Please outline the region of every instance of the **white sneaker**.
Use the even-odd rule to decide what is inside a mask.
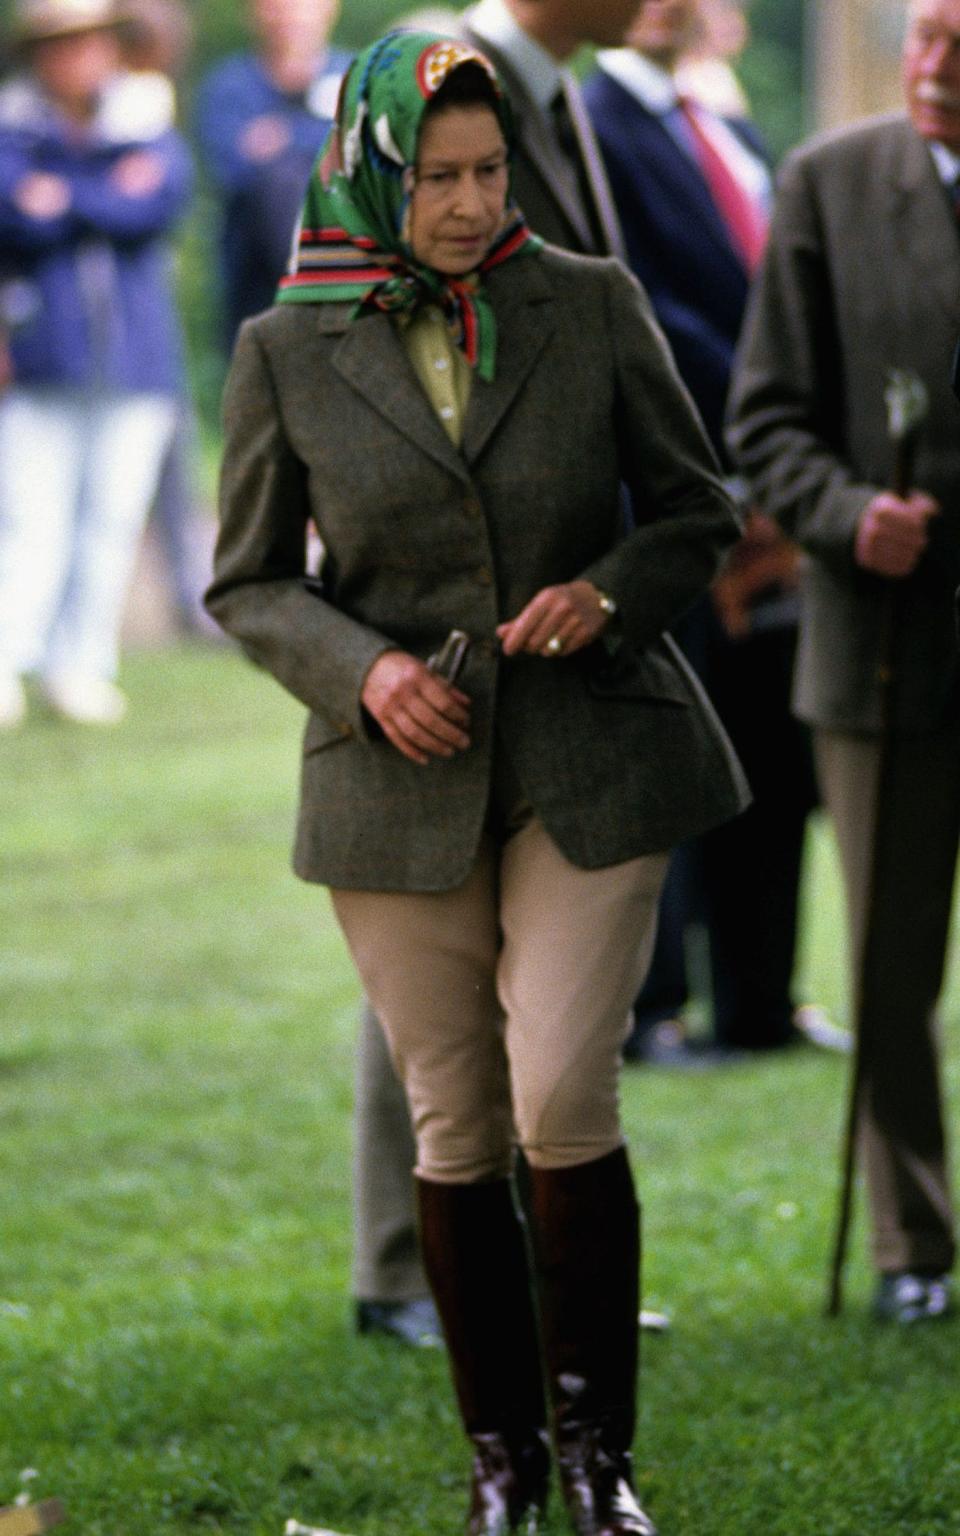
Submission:
[[[63,718],[77,723],[107,725],[118,724],[126,712],[127,702],[121,690],[108,680],[84,674],[63,672],[44,678],[41,687],[44,698],[51,709]]]
[[[27,701],[22,682],[16,674],[0,672],[0,729],[14,729],[22,723],[26,715]]]
[[[850,1032],[835,1024],[829,1017],[823,1008],[815,1004],[803,1004],[796,1008],[793,1015],[793,1026],[810,1044],[825,1050],[849,1054],[853,1047],[853,1040]]]

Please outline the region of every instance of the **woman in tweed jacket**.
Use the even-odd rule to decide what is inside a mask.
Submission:
[[[331,887],[336,912],[406,1088],[417,1139],[417,1182],[425,1262],[444,1327],[461,1414],[475,1452],[468,1534],[539,1531],[549,1466],[547,1401],[567,1511],[579,1536],[652,1532],[632,1488],[639,1246],[638,1210],[618,1117],[617,1074],[627,1015],[648,959],[667,848],[743,807],[743,780],[707,701],[664,633],[705,588],[737,530],[705,440],[640,290],[616,262],[568,256],[533,239],[509,198],[509,110],[489,63],[469,48],[431,36],[395,34],[360,56],[346,82],[337,129],[315,170],[300,232],[299,259],[274,308],[242,331],[227,394],[222,526],[210,610],[308,709],[296,870]],[[466,664],[454,682],[432,660],[453,628],[471,637]],[[511,1175],[518,1146],[529,1169],[530,1251],[513,1200]],[[306,576],[304,545],[312,521],[326,553],[319,577]],[[632,531],[625,531],[623,482],[630,489]]]

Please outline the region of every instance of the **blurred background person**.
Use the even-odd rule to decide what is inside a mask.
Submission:
[[[737,820],[674,855],[663,901],[654,965],[637,1005],[628,1055],[665,1064],[705,1066],[733,1050],[771,1050],[798,1037],[792,989],[799,881],[806,820],[816,801],[808,733],[790,714],[789,695],[796,638],[798,553],[771,522],[751,512],[746,533],[711,595],[686,617],[676,633],[723,718],[750,780],[755,801]],[[723,424],[732,363],[751,279],[765,242],[772,181],[754,125],[742,118],[726,119],[680,93],[674,71],[695,42],[703,49],[704,0],[646,0],[622,49],[600,51],[597,72],[584,88],[588,109],[603,152],[630,264],[647,289],[680,369],[724,464]],[[715,1050],[689,1041],[679,1018],[690,997],[687,937],[697,925],[706,925]]]
[[[214,67],[199,88],[195,126],[204,164],[222,200],[220,252],[226,346],[229,350],[242,320],[269,307],[290,255],[292,239],[310,169],[334,117],[340,84],[350,56],[328,46],[340,0],[250,0],[249,19],[255,42],[254,51],[232,55]]]
[[[211,577],[214,519],[203,511],[198,502],[198,428],[187,380],[184,376],[175,432],[161,469],[151,516],[150,531],[154,532],[175,624],[184,632],[213,638],[218,634],[202,604],[202,594]],[[125,0],[120,34],[125,70],[109,97],[118,121],[125,120],[129,132],[137,124],[151,123],[156,133],[174,125],[178,116],[178,84],[188,64],[194,37],[194,22],[183,0]]]
[[[750,28],[747,13],[747,0],[699,0],[697,25],[693,28],[674,70],[674,78],[680,93],[699,102],[719,116],[743,121],[749,118],[750,104],[736,70],[736,64],[750,41]]]
[[[481,0],[465,12],[459,35],[485,52],[502,75],[517,126],[512,171],[516,195],[535,234],[565,249],[586,254],[624,256],[623,241],[599,149],[584,106],[579,84],[570,66],[577,51],[587,46],[610,46],[622,41],[641,0],[535,0]]]
[[[188,149],[170,126],[128,129],[118,117],[112,93],[123,88],[118,9],[109,0],[19,0],[13,32],[20,72],[0,90],[0,264],[18,292],[18,319],[9,341],[13,380],[0,405],[0,722],[16,725],[27,707],[22,678],[35,673],[47,703],[64,718],[105,725],[121,718],[126,700],[115,684],[120,627],[130,574],[161,463],[174,431],[182,369],[166,239],[188,204],[192,179]]]

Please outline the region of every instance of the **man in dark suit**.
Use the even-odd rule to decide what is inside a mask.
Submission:
[[[534,230],[553,243],[587,254],[623,254],[623,245],[601,159],[576,83],[562,64],[583,44],[609,45],[621,41],[642,0],[483,0],[465,14],[461,34],[490,57],[504,80],[515,115],[516,143],[512,169],[513,192]],[[409,1142],[409,1167],[414,1162],[405,1101],[374,1013],[365,1006],[360,1028],[356,1118],[356,1186],[365,1214],[364,1229],[379,1232],[381,1240],[363,1245],[376,1259],[376,1265],[355,1264],[355,1288],[360,1298],[371,1296],[374,1284],[381,1300],[359,1304],[358,1318],[360,1329],[420,1327],[423,1320],[417,1290],[419,1272],[409,1216],[409,1179],[396,1154]],[[384,1295],[384,1249],[395,1250],[396,1286]],[[387,1134],[392,1153],[383,1157],[381,1133]]]
[[[719,1046],[741,1050],[768,1050],[787,1045],[796,1035],[791,987],[796,933],[798,888],[806,818],[815,797],[807,731],[790,713],[789,695],[796,636],[796,552],[768,521],[755,516],[721,584],[685,620],[677,634],[717,705],[750,777],[755,799],[749,810],[719,833],[675,854],[661,910],[660,936],[650,977],[636,1005],[636,1029],[627,1051],[640,1059],[701,1066],[722,1057],[688,1047],[674,1019],[688,997],[684,933],[694,921],[704,921],[710,945],[714,1031]],[[602,149],[631,265],[646,287],[677,362],[722,459],[726,460],[722,431],[732,363],[751,278],[765,243],[771,180],[755,129],[747,120],[726,120],[680,94],[673,76],[700,23],[699,0],[649,0],[633,23],[626,47],[599,53],[598,69],[585,88],[587,106]]]
[[[577,82],[565,65],[583,45],[614,46],[622,41],[643,0],[482,0],[466,12],[461,34],[487,54],[502,76],[515,114],[516,142],[512,170],[514,194],[533,230],[552,243],[583,254],[625,254],[621,232],[600,155]]]
[[[947,1311],[955,1242],[941,1102],[936,1004],[942,981],[960,824],[960,716],[952,597],[960,579],[960,408],[950,389],[951,353],[960,320],[960,250],[955,199],[960,160],[960,0],[912,0],[903,59],[908,113],[876,119],[815,141],[787,160],[779,191],[768,256],[749,312],[734,392],[732,446],[759,499],[808,551],[795,698],[799,715],[812,724],[822,789],[837,830],[847,889],[863,1059],[860,1124],[872,1215],[877,1314],[903,1322],[941,1317]],[[927,391],[929,409],[909,483],[896,466],[884,406],[885,374],[893,367],[916,375]]]

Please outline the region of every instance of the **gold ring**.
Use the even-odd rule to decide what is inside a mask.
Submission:
[[[559,635],[553,635],[547,642],[545,648],[546,655],[555,656],[562,654],[564,642]]]

